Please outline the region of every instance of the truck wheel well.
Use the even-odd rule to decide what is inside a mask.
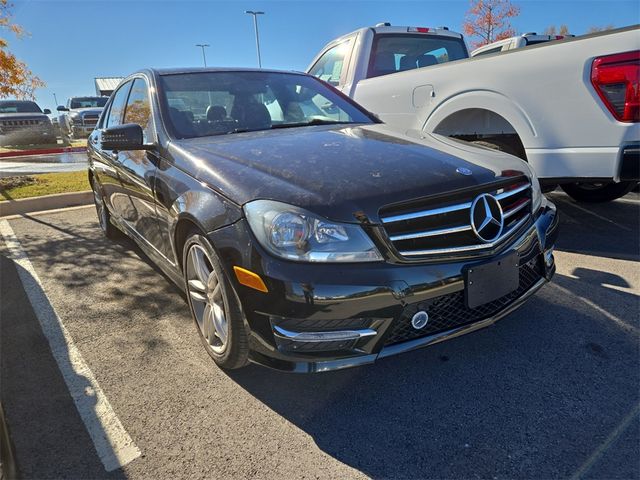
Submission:
[[[519,134],[510,122],[500,115],[492,111],[480,108],[471,108],[457,111],[441,121],[434,130],[435,133],[467,141],[480,141],[493,144],[497,150],[513,154],[526,161],[526,151]]]

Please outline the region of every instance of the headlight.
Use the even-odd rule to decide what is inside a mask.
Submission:
[[[69,116],[72,122],[77,122],[81,121],[81,115],[78,113],[70,113],[70,115]]]
[[[256,200],[245,205],[244,210],[251,229],[261,245],[274,255],[290,260],[306,262],[358,262],[381,261],[382,257],[371,240],[358,225],[335,223],[297,207],[278,202],[266,200]]]
[[[532,189],[532,211],[535,215],[540,208],[542,204],[543,196],[541,189],[539,180],[536,174],[533,169],[529,166],[530,173],[530,177]]]

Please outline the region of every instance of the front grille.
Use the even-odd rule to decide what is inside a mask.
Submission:
[[[3,131],[9,131],[16,130],[42,125],[44,121],[38,120],[6,120],[0,122],[0,126],[2,126]]]
[[[99,117],[99,115],[93,114],[85,114],[87,115],[83,115],[82,120],[83,118],[83,124],[87,126],[93,126],[97,124]]]
[[[526,263],[520,266],[519,273],[519,286],[516,290],[500,298],[472,309],[465,306],[464,291],[460,291],[435,298],[429,301],[407,306],[385,341],[385,345],[389,345],[415,339],[445,331],[491,317],[497,314],[526,292],[537,282],[542,278],[542,267],[540,263],[540,256],[536,255]],[[427,311],[429,317],[428,325],[422,329],[416,330],[411,324],[411,320],[414,314],[421,310]]]
[[[380,211],[380,217],[389,240],[391,244],[401,257],[417,260],[434,255],[453,254],[492,248],[506,240],[529,222],[531,217],[531,187],[527,177],[519,177],[464,191],[419,200],[399,205],[383,207]],[[476,236],[471,225],[470,211],[475,198],[484,193],[492,195],[499,201],[504,217],[504,225],[501,236],[494,241],[485,243]]]

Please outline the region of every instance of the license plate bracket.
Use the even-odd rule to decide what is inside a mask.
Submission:
[[[474,308],[502,297],[512,292],[518,288],[519,284],[519,257],[518,252],[514,250],[500,257],[485,263],[470,265],[464,267],[463,272],[465,287],[465,303],[468,308]]]

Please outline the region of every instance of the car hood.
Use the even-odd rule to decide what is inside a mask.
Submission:
[[[385,205],[472,187],[529,172],[525,163],[513,156],[434,135],[414,138],[396,134],[381,124],[363,126],[341,125],[304,127],[243,133],[175,141],[170,144],[169,150],[179,166],[241,206],[254,199],[270,199],[302,207],[335,221],[354,222],[366,218],[369,222],[379,223],[378,210]],[[455,171],[461,166],[472,173],[465,175]]]

